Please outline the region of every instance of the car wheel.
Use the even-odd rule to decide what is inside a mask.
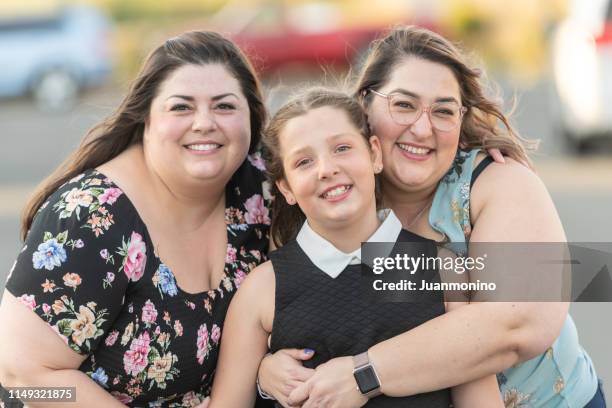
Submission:
[[[58,112],[70,110],[75,104],[79,90],[79,86],[74,76],[64,70],[48,71],[41,75],[33,87],[33,96],[36,103],[42,111]]]

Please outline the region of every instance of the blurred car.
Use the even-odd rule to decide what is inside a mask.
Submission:
[[[553,61],[555,97],[558,101],[556,116],[557,125],[579,151],[584,151],[595,138],[612,138],[612,0],[594,0],[589,2],[575,1],[570,5],[570,12],[566,20],[559,25],[555,33],[552,52]]]
[[[0,90],[0,97],[9,97],[31,95],[42,110],[57,111],[70,109],[76,101],[79,91],[85,88],[102,84],[109,78],[112,67],[110,51],[110,21],[94,8],[81,6],[57,10],[50,15],[4,18],[0,20]]]
[[[280,2],[268,3],[249,9],[243,7],[231,10],[231,14],[223,14],[218,17],[224,22],[218,25],[221,30],[232,32],[231,38],[248,54],[260,73],[264,75],[271,74],[294,67],[306,68],[335,66],[343,68],[359,65],[371,41],[376,38],[386,29],[394,23],[410,21],[435,30],[433,23],[424,19],[416,20],[409,7],[399,8],[393,18],[375,18],[371,15],[366,20],[351,21],[346,14],[347,8],[343,9],[340,3],[317,1],[301,2]],[[371,13],[383,14],[374,2],[370,7]],[[233,28],[228,26],[228,22],[238,23]]]

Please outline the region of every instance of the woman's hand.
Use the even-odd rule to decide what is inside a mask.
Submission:
[[[282,349],[273,354],[267,355],[261,362],[258,373],[258,379],[261,390],[267,394],[275,398],[282,406],[286,407],[290,406],[287,401],[290,393],[297,387],[313,376],[316,370],[303,367],[301,362],[310,359],[314,354],[313,350],[303,349]]]
[[[501,164],[505,163],[505,159],[504,159],[503,155],[500,150],[496,148],[491,148],[493,149],[487,149],[488,154],[492,157],[494,161]]]
[[[368,398],[362,395],[358,389],[353,374],[354,363],[351,357],[339,357],[322,364],[315,369],[315,374],[291,393],[288,400],[290,406],[300,406],[303,408],[326,407],[333,408],[351,408],[360,407],[367,403]]]

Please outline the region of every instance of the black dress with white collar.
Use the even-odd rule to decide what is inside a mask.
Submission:
[[[315,351],[313,358],[304,362],[305,367],[313,368],[335,357],[358,355],[378,343],[405,332],[445,312],[442,295],[432,294],[432,300],[425,302],[372,302],[362,295],[361,288],[362,282],[361,265],[349,265],[335,279],[316,267],[295,239],[268,255],[274,267],[276,283],[275,313],[271,338],[271,352],[289,348],[309,348]],[[410,407],[445,408],[451,405],[450,391],[445,389],[437,391],[408,397],[395,398],[382,395],[372,399],[364,406],[369,407]],[[430,241],[402,229],[397,242],[419,242]],[[435,244],[431,240],[431,250],[435,251]],[[405,382],[412,381],[406,377]]]

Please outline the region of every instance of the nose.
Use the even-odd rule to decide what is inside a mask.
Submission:
[[[339,173],[339,169],[335,161],[328,155],[326,155],[318,158],[318,171],[319,179],[327,179]]]
[[[217,128],[215,117],[209,110],[204,110],[202,111],[197,111],[194,117],[192,125],[192,131],[205,134],[211,132]]]
[[[410,127],[411,132],[418,138],[425,138],[431,136],[433,131],[433,128],[428,110],[424,109],[419,117]]]

